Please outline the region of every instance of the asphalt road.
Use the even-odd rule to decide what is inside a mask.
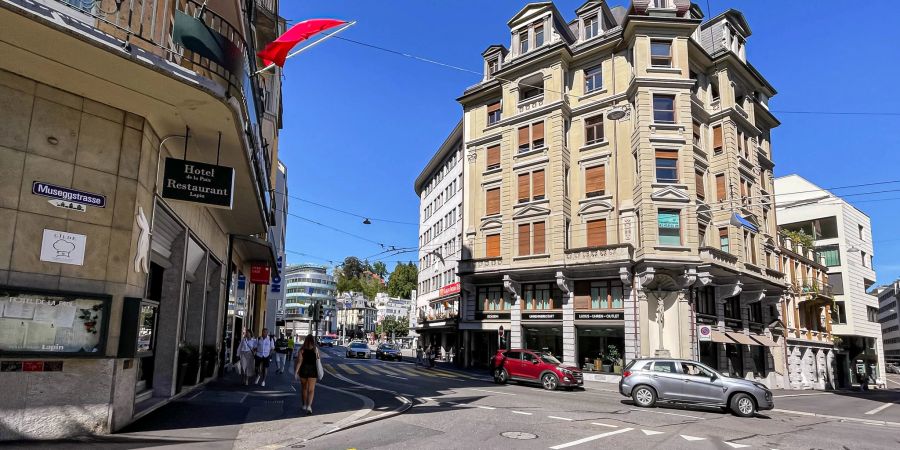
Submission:
[[[361,392],[382,392],[384,398],[406,398],[412,405],[405,412],[307,441],[303,449],[389,449],[520,448],[583,449],[610,446],[622,448],[705,449],[752,448],[781,449],[895,449],[900,447],[900,420],[895,425],[891,420],[900,409],[900,391],[853,395],[802,391],[807,395],[776,398],[776,411],[768,411],[755,418],[743,419],[717,409],[690,409],[667,407],[637,409],[610,384],[592,384],[584,391],[547,391],[535,386],[510,384],[499,386],[486,377],[466,372],[417,368],[413,362],[345,359],[342,348],[327,349],[326,369],[336,378],[352,383]],[[396,405],[388,405],[384,410],[393,410]],[[850,413],[844,419],[841,411]]]

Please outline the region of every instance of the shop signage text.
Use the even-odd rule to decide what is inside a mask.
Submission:
[[[523,313],[522,320],[527,321],[555,320],[562,320],[562,313],[554,312],[542,312],[540,313]]]
[[[273,272],[270,287],[270,293],[281,293],[281,275],[283,264],[283,256],[278,256],[276,263],[276,270]]]
[[[460,282],[456,282],[444,286],[440,288],[439,295],[441,297],[453,294],[457,294],[461,291],[461,286]]]
[[[39,260],[43,261],[83,266],[86,242],[86,236],[84,235],[48,229],[44,229]]]
[[[170,199],[198,203],[216,207],[231,209],[234,178],[234,168],[172,158],[166,158],[164,171],[162,197]]]
[[[476,318],[480,320],[510,320],[510,312],[498,312],[482,311],[477,313]]]
[[[624,312],[618,311],[614,311],[612,312],[575,312],[575,320],[624,320]]]
[[[270,280],[271,274],[270,267],[266,264],[251,264],[251,270],[250,279],[251,283],[260,284],[268,284]]]
[[[71,204],[73,203],[84,205],[105,208],[106,201],[105,196],[98,194],[71,189],[33,180],[32,189],[33,194],[50,198],[61,202],[50,201],[55,206],[78,210],[77,206]]]

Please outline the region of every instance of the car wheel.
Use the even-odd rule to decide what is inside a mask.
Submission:
[[[649,408],[654,406],[657,398],[655,391],[648,386],[642,385],[635,388],[632,393],[632,397],[634,404],[640,407],[645,407]]]
[[[495,382],[499,384],[506,384],[509,379],[508,372],[504,368],[500,368],[495,370],[494,377]]]
[[[555,374],[549,373],[546,374],[541,377],[543,388],[547,390],[553,391],[558,387],[559,383],[558,377]]]
[[[738,393],[731,398],[730,408],[733,413],[734,414],[740,417],[753,417],[756,412],[756,403],[750,395],[743,393]]]

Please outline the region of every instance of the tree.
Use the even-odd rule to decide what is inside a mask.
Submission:
[[[342,276],[349,278],[360,278],[366,269],[365,265],[358,258],[354,256],[349,256],[345,258],[340,271]]]
[[[385,336],[389,338],[394,337],[404,337],[408,335],[409,328],[408,317],[402,317],[398,318],[391,316],[387,316],[382,321],[382,322],[376,325],[376,334],[379,336]]]
[[[387,268],[384,262],[380,261],[376,261],[372,266],[373,270],[371,271],[383,279],[385,279],[387,275]]]
[[[387,284],[387,291],[391,297],[409,299],[412,290],[416,289],[418,281],[418,268],[411,262],[405,264],[398,262],[392,273]]]
[[[356,280],[360,285],[360,290],[367,299],[373,300],[378,292],[383,292],[385,288],[378,279],[371,277],[364,276]]]

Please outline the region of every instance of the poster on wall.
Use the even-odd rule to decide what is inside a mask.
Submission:
[[[41,246],[40,259],[42,261],[83,266],[86,242],[86,236],[84,235],[48,229],[44,229]]]
[[[170,199],[202,204],[213,207],[232,209],[232,204],[234,177],[234,168],[174,158],[166,158],[164,170],[162,197]]]
[[[50,295],[41,293],[15,290],[0,290],[0,349],[0,353],[7,352],[36,353],[42,352],[63,353],[94,353],[99,352],[106,325],[105,321],[107,301],[102,299],[73,296]]]

